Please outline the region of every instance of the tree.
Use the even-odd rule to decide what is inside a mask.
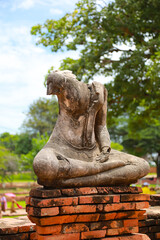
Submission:
[[[23,154],[27,154],[32,148],[32,136],[27,133],[22,133],[18,135],[18,140],[17,138],[15,150],[14,152],[19,155]]]
[[[26,154],[31,150],[32,146],[31,139],[31,135],[30,135],[27,133],[16,134],[14,135],[7,132],[0,134],[0,146],[4,146],[7,149],[16,154]]]
[[[113,117],[118,116],[126,112],[129,114],[135,112],[143,118],[148,118],[150,122],[151,120],[159,115],[160,111],[159,104],[160,100],[160,88],[159,73],[154,75],[154,79],[151,73],[157,69],[159,69],[160,63],[158,56],[160,51],[160,23],[159,19],[160,5],[160,0],[116,0],[108,4],[98,4],[96,0],[82,0],[77,3],[74,11],[58,20],[48,20],[42,25],[32,26],[31,35],[36,35],[38,38],[37,44],[41,44],[46,47],[50,47],[53,52],[64,50],[80,51],[79,59],[73,59],[69,58],[62,60],[61,69],[70,69],[77,75],[79,80],[87,81],[96,75],[101,74],[114,77],[110,83],[106,85],[109,91],[109,117],[113,122]],[[114,59],[115,54],[119,54],[119,58]]]
[[[123,144],[127,151],[133,153],[133,147],[135,154],[140,155],[155,151],[158,153],[160,147],[157,141],[157,132],[159,128],[160,102],[160,25],[159,17],[160,7],[160,0],[115,0],[107,5],[104,1],[100,2],[95,0],[82,0],[77,3],[74,11],[58,20],[48,20],[42,25],[39,24],[32,27],[31,34],[36,36],[38,40],[36,44],[41,44],[46,47],[50,47],[52,52],[57,52],[61,50],[74,51],[79,51],[79,58],[66,58],[61,63],[61,69],[70,69],[77,75],[78,79],[87,82],[92,79],[97,75],[112,76],[112,80],[106,85],[109,93],[108,100],[108,124],[112,140]],[[146,148],[151,140],[153,145],[152,151]],[[134,134],[138,132],[139,136]]]
[[[19,160],[18,156],[13,153],[12,153],[4,147],[2,146],[0,146],[0,180],[1,182],[8,181],[12,181],[12,174],[16,171],[18,170],[19,164]]]
[[[11,134],[7,132],[3,132],[5,133],[0,134],[0,145],[5,147],[7,149],[13,152],[14,150],[15,152],[16,145],[17,139],[18,141],[18,136],[16,135]]]
[[[31,134],[35,136],[38,132],[41,135],[46,133],[50,135],[56,122],[58,114],[58,104],[55,98],[49,99],[43,98],[41,98],[31,104],[28,111],[27,116],[27,117],[23,124],[23,128]]]
[[[126,131],[126,135],[123,138],[122,144],[126,150],[133,154],[140,156],[144,156],[149,154],[151,156],[151,160],[155,162],[157,166],[157,176],[160,177],[160,120],[155,121],[155,123],[149,123],[145,124],[143,128],[138,126],[140,125],[138,124],[139,120],[138,118],[136,117],[131,120],[133,121],[128,120],[128,131]]]
[[[47,134],[47,133],[43,135],[41,135],[38,133],[36,137],[37,138],[32,138],[32,147],[31,151],[30,151],[26,154],[22,154],[21,157],[21,170],[27,171],[31,171],[31,176],[35,181],[36,177],[33,171],[33,160],[36,155],[43,147],[46,143],[48,141],[49,137]]]

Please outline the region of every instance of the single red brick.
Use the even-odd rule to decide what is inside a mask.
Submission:
[[[149,231],[148,227],[140,227],[139,230],[140,233],[148,234],[149,232]]]
[[[123,227],[123,220],[115,220],[113,221],[107,221],[107,224],[108,228],[119,228]]]
[[[44,226],[46,227],[42,226],[44,227],[38,226],[37,227],[37,233],[39,234],[43,234],[43,235],[47,234],[45,235],[50,234],[56,234],[54,235],[59,234],[60,234],[62,229],[62,225],[55,225],[51,226]]]
[[[30,203],[30,205],[37,207],[47,207],[60,206],[64,206],[77,205],[78,203],[78,197],[64,197],[62,198],[55,198],[45,199],[31,198]]]
[[[90,223],[90,229],[91,231],[96,230],[100,230],[108,228],[107,227],[106,222],[104,221],[102,222],[96,222]]]
[[[61,189],[62,195],[67,196],[76,196],[76,193],[74,188],[70,188],[72,189],[62,189],[62,191]]]
[[[155,234],[156,238],[159,239],[160,239],[160,232],[156,233]]]
[[[142,209],[149,208],[149,202],[136,202],[136,208],[137,210]]]
[[[77,215],[66,215],[62,216],[48,217],[46,217],[41,218],[30,216],[27,217],[31,220],[31,222],[35,223],[40,226],[53,225],[61,224],[66,223],[74,223],[77,218]]]
[[[115,213],[111,213],[101,214],[99,219],[100,221],[107,220],[115,219],[117,213],[113,212]]]
[[[120,201],[120,195],[113,195],[113,203],[119,203]]]
[[[111,187],[109,188],[111,192],[112,191],[114,193],[126,193],[124,194],[129,193],[137,193],[142,192],[141,188],[136,187],[122,186],[119,186],[115,187]]]
[[[97,187],[97,189],[98,193],[103,194],[108,194],[109,192],[109,188],[107,187]]]
[[[136,187],[138,188],[138,192],[140,193],[144,192],[143,191],[141,187]]]
[[[137,233],[138,231],[138,227],[121,227],[123,228],[118,228],[112,229],[114,228],[110,229],[106,229],[106,235],[113,236],[118,235],[122,235],[132,233]]]
[[[150,234],[152,232],[159,232],[160,230],[160,226],[150,226],[149,229]]]
[[[78,214],[76,220],[76,222],[91,222],[98,221],[100,216],[100,214],[96,213],[94,214],[84,214],[82,215]]]
[[[32,216],[54,216],[59,214],[59,209],[58,207],[46,208],[41,208],[31,207],[27,207],[27,213]]]
[[[111,221],[106,221],[98,222],[90,223],[90,230],[98,230],[110,228],[119,228],[123,227],[123,220],[115,220]]]
[[[139,234],[135,234],[123,236],[113,237],[109,237],[101,239],[102,240],[150,240],[150,239],[147,235],[141,234],[137,233]]]
[[[128,233],[128,232],[132,234],[134,233],[138,233],[139,231],[139,230],[138,226],[132,226],[134,227],[129,226],[131,227],[124,227],[124,233]]]
[[[137,211],[136,211],[139,219],[140,216],[143,216],[146,212],[146,210],[139,210]]]
[[[105,237],[106,233],[106,230],[96,230],[98,231],[94,231],[82,232],[81,235],[81,239],[87,239],[100,238]]]
[[[130,202],[132,203],[119,203],[115,204],[117,203],[113,204],[108,204],[104,206],[104,210],[105,212],[109,212],[123,210],[135,210],[135,206],[136,206],[134,202]]]
[[[28,225],[23,225],[18,227],[18,231],[21,232],[31,232],[36,230],[36,225],[32,224],[26,224]]]
[[[12,227],[4,228],[0,227],[0,234],[2,235],[15,234],[18,232],[18,227]]]
[[[160,194],[153,194],[151,195],[150,196],[151,200],[160,200]]]
[[[37,240],[38,236],[37,238],[37,233],[35,232],[34,232],[30,233],[30,235],[29,240]]]
[[[26,205],[29,205],[30,203],[30,198],[31,197],[27,196],[26,195],[25,200]]]
[[[62,233],[66,234],[67,233],[73,233],[80,232],[89,231],[89,227],[85,224],[81,223],[82,224],[77,223],[79,224],[71,224],[63,225]]]
[[[143,192],[141,187],[130,187],[131,191],[131,193],[142,193]]]
[[[75,188],[76,195],[86,195],[97,194],[98,192],[96,188],[94,187],[85,187],[81,188]]]
[[[90,195],[92,196],[80,196],[79,199],[79,204],[96,203],[94,204],[101,203],[112,203],[113,201],[113,196],[107,195],[92,195],[94,196]]]
[[[123,223],[124,227],[133,227],[138,226],[138,219],[125,219],[127,220],[123,220]]]
[[[138,220],[146,220],[147,218],[147,214],[142,214],[144,215],[139,215],[138,218]],[[145,212],[146,212],[146,211],[145,210]]]
[[[149,201],[150,199],[150,195],[148,194],[124,194],[126,195],[121,195],[121,202],[134,201]]]
[[[137,233],[135,233],[133,234],[134,238],[133,240],[150,240],[150,238],[145,234]]]
[[[140,221],[139,220],[139,225],[142,221],[145,225],[143,226],[155,226],[153,225],[157,226],[155,225],[160,225],[160,223],[158,223],[158,219],[146,219],[148,220]]]
[[[71,234],[67,234],[53,235],[55,236],[51,235],[45,236],[46,235],[42,236],[44,235],[38,235],[38,240],[54,240],[52,239],[57,240],[79,240],[80,238],[80,233],[73,233]]]
[[[92,213],[96,212],[96,205],[78,205],[76,206],[68,206],[60,207],[60,214],[67,214],[82,213]]]
[[[139,227],[143,227],[146,226],[146,221],[142,220],[138,222]]]
[[[49,190],[42,188],[34,188],[36,189],[31,189],[30,193],[28,194],[32,197],[37,197],[46,198],[55,197],[59,197],[61,196],[61,192],[60,189],[53,189]]]
[[[146,212],[144,211],[126,211],[122,212],[117,212],[115,218],[115,219],[119,219],[132,218],[133,219],[134,218],[138,218],[138,219]]]
[[[29,238],[29,234],[27,233],[23,233],[19,234],[13,234],[12,236],[12,234],[0,236],[0,240],[28,240]]]

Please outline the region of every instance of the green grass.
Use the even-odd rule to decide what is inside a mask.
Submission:
[[[22,215],[18,215],[14,216],[4,216],[1,218],[13,218],[22,217]]]
[[[31,177],[31,173],[27,172],[25,173],[20,173],[11,175],[13,176],[13,182],[33,182],[34,181]]]
[[[17,173],[10,175],[10,180],[11,178],[10,182],[34,182],[34,181],[31,176],[31,173],[29,172],[23,172],[21,173]],[[0,178],[0,182],[2,182],[1,176]],[[5,180],[4,182],[6,182]]]
[[[18,193],[19,191],[19,193],[24,192],[24,191],[29,193],[29,190],[31,189],[27,188],[11,188],[5,189],[7,188],[3,189],[0,189],[0,194],[3,193],[10,192],[14,193]],[[23,194],[22,194],[23,197],[25,195]],[[21,196],[21,195],[17,195],[20,196]]]
[[[25,201],[17,201],[17,203],[23,207],[26,207],[26,205]],[[8,201],[7,204],[7,209],[10,209],[11,207],[11,202]],[[15,205],[16,207],[16,204]]]

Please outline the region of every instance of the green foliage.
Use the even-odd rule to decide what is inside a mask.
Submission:
[[[3,146],[12,152],[14,152],[16,154],[25,154],[30,151],[32,147],[31,142],[31,136],[27,133],[16,134],[14,135],[7,132],[0,134],[0,145]]]
[[[160,23],[159,19],[160,5],[160,0],[114,0],[107,5],[104,1],[99,2],[95,0],[82,0],[77,3],[74,11],[58,20],[47,20],[43,25],[39,25],[32,27],[31,34],[36,36],[38,40],[36,44],[41,44],[46,47],[50,47],[52,52],[57,52],[60,50],[79,51],[79,58],[67,58],[62,61],[60,68],[72,70],[79,80],[86,81],[93,79],[96,75],[101,74],[105,76],[112,76],[112,80],[106,85],[109,93],[108,98],[108,125],[111,138],[114,142],[119,142],[124,146],[124,150],[137,155],[142,156],[148,153],[152,155],[157,154],[157,163],[160,156],[160,144],[159,140],[160,124],[160,60]]]
[[[32,148],[32,139],[31,135],[30,135],[27,133],[22,133],[18,135],[18,140],[17,138],[16,144],[15,153],[20,155],[21,154],[27,154]]]
[[[159,66],[159,56],[160,36],[159,32],[160,26],[159,16],[160,8],[160,0],[115,0],[107,5],[103,4],[98,4],[96,0],[82,0],[77,3],[74,11],[58,20],[48,20],[42,25],[33,26],[30,34],[38,36],[37,44],[41,44],[46,47],[50,47],[53,52],[68,50],[74,51],[79,50],[80,54],[78,59],[73,59],[69,58],[62,60],[61,69],[70,69],[77,75],[79,80],[87,81],[92,78],[97,74],[102,74],[105,76],[114,76],[114,80],[107,84],[109,92],[109,106],[110,112],[109,117],[111,122],[113,116],[120,116],[124,111],[131,113],[138,111],[144,117],[156,117],[160,112],[159,104],[160,94],[160,86],[159,75],[156,70]],[[115,58],[115,54],[119,54],[119,58]],[[153,70],[155,74],[153,78]]]
[[[12,174],[12,178],[14,182],[29,182],[33,181],[31,177],[31,172],[29,171],[23,171],[25,172],[19,171],[21,172],[17,172]],[[19,166],[20,169],[23,167]]]
[[[31,171],[31,175],[32,179],[36,179],[36,177],[33,171],[33,160],[36,155],[43,147],[46,143],[48,141],[49,137],[46,132],[46,134],[44,135],[37,134],[36,138],[32,138],[32,150],[26,154],[22,154],[21,157],[21,169],[24,170],[29,171],[27,170]]]
[[[15,151],[16,147],[16,143],[18,139],[18,136],[17,135],[13,135],[7,132],[3,132],[5,133],[0,134],[0,145],[5,147],[6,148],[11,151]]]
[[[12,153],[5,148],[6,147],[0,146],[0,181],[2,182],[7,181],[11,181],[13,180],[12,175],[12,173],[18,170],[19,164],[19,158],[13,153]]]
[[[121,144],[117,143],[111,142],[111,148],[116,149],[114,150],[122,151],[123,150],[123,146]]]
[[[50,135],[56,122],[58,114],[58,104],[55,98],[49,99],[44,98],[40,98],[32,104],[30,105],[29,110],[27,114],[27,117],[24,123],[23,124],[23,128],[29,132],[31,134],[35,136],[38,132],[41,135],[46,133]]]

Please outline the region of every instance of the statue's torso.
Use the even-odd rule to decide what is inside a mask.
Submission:
[[[60,112],[58,118],[57,122],[51,137],[53,143],[61,152],[66,154],[66,149],[70,148],[77,152],[80,157],[76,156],[78,159],[85,158],[85,154],[87,159],[90,157],[86,154],[91,154],[91,158],[98,153],[99,150],[96,143],[95,133],[94,129],[96,117],[97,113],[104,103],[104,95],[102,89],[104,85],[94,82],[90,85],[83,84],[78,82],[77,89],[74,84],[74,88],[71,88],[69,93],[66,91],[63,98],[59,97]],[[73,157],[73,151],[71,155]],[[70,154],[67,154],[69,158]]]

